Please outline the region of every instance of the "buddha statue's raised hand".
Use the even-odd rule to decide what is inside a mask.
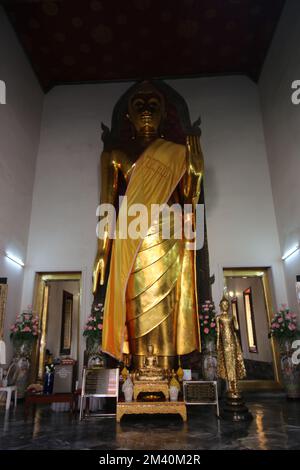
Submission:
[[[200,193],[200,187],[204,169],[204,163],[199,138],[198,136],[193,135],[186,137],[186,174],[183,180],[183,192],[185,199],[186,203],[196,204],[198,200]]]
[[[96,257],[94,265],[93,274],[93,293],[97,292],[97,287],[100,285],[104,285],[105,277],[106,265],[107,259],[107,255],[103,250],[99,250]]]

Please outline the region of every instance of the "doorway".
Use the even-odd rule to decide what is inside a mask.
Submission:
[[[232,269],[226,268],[224,271],[224,285],[231,304],[231,313],[235,320],[239,328],[238,335],[241,345],[247,374],[246,378],[239,383],[242,390],[275,389],[281,388],[279,353],[277,346],[273,339],[268,337],[271,319],[273,315],[273,305],[269,277],[269,269],[265,268],[248,269],[238,268]]]
[[[36,273],[33,306],[40,319],[40,326],[41,332],[33,356],[33,363],[31,381],[43,382],[45,365],[49,358],[57,362],[71,359],[78,364],[79,352],[80,325],[81,287],[81,272],[56,272],[54,273]]]

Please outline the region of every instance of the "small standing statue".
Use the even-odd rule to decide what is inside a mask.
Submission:
[[[129,374],[126,379],[122,386],[122,391],[124,394],[126,403],[127,402],[131,402],[132,400],[133,394],[133,390],[134,388],[132,380],[130,374]]]
[[[229,302],[225,295],[224,295],[220,303],[221,314],[216,318],[217,326],[217,344],[218,366],[218,377],[227,381],[227,387],[226,402],[221,414],[224,419],[229,419],[233,421],[242,421],[252,419],[252,416],[249,412],[243,401],[242,396],[238,389],[238,381],[246,377],[246,373],[241,346],[237,335],[238,325],[235,324],[234,320],[229,314]]]

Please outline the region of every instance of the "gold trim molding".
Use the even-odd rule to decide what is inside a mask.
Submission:
[[[268,325],[270,326],[274,310],[270,284],[271,268],[252,267],[254,268],[224,268],[223,270],[224,282],[225,288],[227,284],[227,278],[234,277],[260,277],[262,281],[264,295],[266,308]],[[239,382],[239,388],[244,391],[267,390],[283,390],[281,371],[280,368],[280,355],[278,346],[273,338],[270,339],[274,369],[274,380],[243,380]]]
[[[148,392],[156,393],[160,392],[164,395],[166,400],[170,399],[169,398],[169,387],[168,382],[164,382],[160,381],[154,382],[153,383],[144,381],[135,381],[134,384],[134,400],[137,400],[139,393]]]
[[[80,281],[80,298],[82,298],[82,272],[49,272],[45,273],[41,272],[37,272],[35,278],[35,283],[33,301],[33,308],[40,320],[41,330],[41,334],[33,352],[32,361],[32,369],[30,380],[33,382],[43,382],[45,350],[47,329],[48,313],[49,287],[46,283],[57,281]],[[79,351],[80,325],[80,317],[81,307],[80,305],[78,320],[77,351]]]

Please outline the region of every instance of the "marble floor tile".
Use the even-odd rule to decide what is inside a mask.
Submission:
[[[114,418],[94,418],[79,423],[78,417],[71,417],[69,413],[63,412],[59,413],[51,411],[49,406],[38,407],[36,413],[24,421],[24,410],[22,404],[18,405],[17,410],[11,410],[7,413],[1,408],[0,413],[0,449],[92,449],[105,450],[110,449],[171,450],[180,449],[184,450],[199,449],[259,449],[263,450],[272,449],[300,449],[300,402],[289,402],[283,396],[261,397],[250,396],[247,401],[254,418],[252,422],[236,424],[218,420],[214,414],[212,407],[201,407],[193,406],[188,409],[188,422],[184,424],[178,416],[128,416],[123,418],[121,424],[116,423]]]

